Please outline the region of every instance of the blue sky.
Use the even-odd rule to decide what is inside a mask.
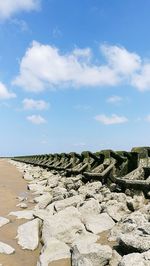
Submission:
[[[18,155],[44,153],[64,152],[89,150],[94,151],[110,148],[116,150],[129,150],[134,146],[150,146],[150,109],[149,105],[150,97],[150,37],[149,33],[150,19],[149,13],[150,5],[149,0],[128,0],[124,1],[114,0],[40,0],[6,0],[0,4],[0,129],[0,155]]]

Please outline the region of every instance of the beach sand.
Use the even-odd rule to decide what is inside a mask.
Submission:
[[[24,219],[18,220],[12,216],[8,216],[9,212],[13,211],[22,210],[20,208],[15,206],[20,202],[16,197],[22,194],[22,193],[27,192],[27,185],[26,181],[22,178],[22,174],[17,170],[15,166],[12,165],[6,160],[1,159],[0,162],[0,215],[7,218],[11,220],[10,223],[0,228],[0,241],[10,245],[15,249],[15,253],[11,255],[6,255],[0,254],[0,263],[4,266],[36,266],[37,262],[40,253],[41,245],[37,250],[33,251],[22,250],[18,244],[15,238],[17,234],[17,229],[19,225],[23,223],[29,221]],[[71,266],[70,260],[60,260],[55,262],[50,263],[49,266]],[[33,204],[27,202],[28,208],[29,209],[33,208]],[[29,200],[33,196],[28,192]]]

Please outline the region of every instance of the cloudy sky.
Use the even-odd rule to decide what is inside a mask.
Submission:
[[[0,155],[16,155],[61,152],[79,151],[87,150],[96,151],[109,148],[116,150],[129,150],[134,146],[150,146],[150,38],[149,34],[150,20],[149,12],[150,8],[150,1],[134,0],[121,1],[117,0],[60,0],[6,0],[0,2]]]

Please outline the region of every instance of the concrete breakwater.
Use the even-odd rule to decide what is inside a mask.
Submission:
[[[85,152],[80,155],[74,153],[36,156],[30,156],[15,158],[11,162],[22,173],[22,177],[26,180],[28,190],[32,193],[34,206],[29,210],[14,211],[10,214],[20,218],[28,219],[28,221],[18,226],[17,233],[17,242],[20,247],[31,252],[40,247],[40,252],[36,266],[106,266],[133,266],[150,265],[150,213],[149,190],[149,154],[150,148],[134,148],[130,153],[124,152],[103,151],[95,154],[89,152]],[[26,196],[22,196],[20,199],[21,208],[26,208],[27,202]]]
[[[98,180],[102,182],[102,184],[106,184],[115,190],[120,189],[123,191],[128,188],[140,190],[144,191],[145,194],[149,193],[150,185],[150,147],[136,147],[129,152],[121,151],[115,152],[111,150],[104,150],[99,152],[93,153],[86,151],[79,154],[73,152],[69,153],[38,155],[29,156],[15,157],[14,160],[22,162],[28,163],[35,166],[39,166],[48,170],[54,170],[60,173],[60,175],[68,177],[74,175],[82,174],[82,181],[85,183],[94,180]]]

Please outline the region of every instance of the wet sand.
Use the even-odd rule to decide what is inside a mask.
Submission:
[[[0,216],[6,217],[6,218],[10,219],[10,223],[1,227],[0,230],[0,241],[12,246],[15,250],[15,253],[11,255],[0,254],[0,263],[4,266],[36,266],[40,252],[41,248],[40,244],[37,250],[33,251],[22,250],[18,244],[15,238],[17,234],[17,229],[19,225],[24,223],[29,220],[21,219],[17,220],[14,216],[8,216],[9,212],[13,211],[22,210],[22,209],[16,206],[19,202],[17,197],[24,193],[28,193],[28,200],[32,200],[32,194],[27,191],[27,185],[26,181],[22,178],[22,174],[18,171],[16,167],[12,165],[6,160],[1,159],[0,162]],[[49,263],[49,266],[71,266],[70,260],[64,260],[60,260],[55,262]],[[26,209],[31,209],[34,205],[27,201],[28,208]]]
[[[26,188],[27,186],[25,181],[22,177],[21,173],[13,166],[5,160],[0,160],[0,211],[0,215],[7,218],[11,220],[10,223],[0,228],[0,241],[10,245],[15,249],[15,253],[11,255],[6,255],[0,254],[0,262],[4,266],[32,266],[36,265],[40,250],[32,251],[22,250],[21,248],[17,243],[15,238],[17,234],[17,229],[19,225],[28,221],[24,219],[18,220],[12,216],[8,216],[8,213],[12,211],[21,210],[20,208],[15,206],[20,202],[17,198],[22,192],[26,192]],[[30,206],[31,208],[31,203]]]

